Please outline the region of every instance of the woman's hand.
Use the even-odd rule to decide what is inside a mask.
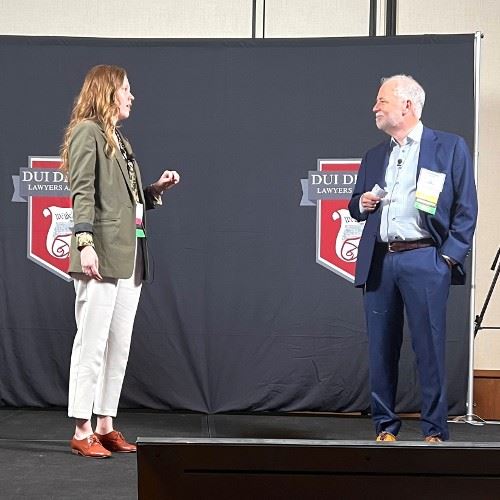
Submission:
[[[161,196],[165,190],[170,188],[177,184],[180,180],[180,174],[176,171],[165,170],[159,179],[155,183],[151,184],[152,188],[153,188],[157,195]]]
[[[81,266],[84,274],[93,279],[102,280],[102,276],[99,274],[98,267],[98,257],[93,246],[91,245],[83,247],[80,253],[81,262]]]

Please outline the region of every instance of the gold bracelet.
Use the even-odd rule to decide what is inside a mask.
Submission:
[[[89,232],[81,232],[76,234],[77,246],[80,252],[82,248],[86,246],[90,246],[94,247],[93,236],[93,234]]]

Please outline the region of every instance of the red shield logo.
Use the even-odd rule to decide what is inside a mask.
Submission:
[[[71,234],[71,229],[73,225],[70,195],[66,185],[61,184],[60,180],[62,175],[59,169],[61,162],[60,158],[54,157],[29,157],[29,167],[33,170],[28,177],[30,181],[27,187],[30,191],[28,195],[28,244],[27,255],[29,259],[67,281],[72,279],[66,272],[69,265],[69,254]],[[38,194],[36,188],[42,186],[43,195]],[[51,178],[56,179],[58,183],[51,184]],[[47,192],[54,193],[47,196]]]
[[[317,194],[317,221],[316,262],[349,281],[354,283],[355,270],[359,241],[365,223],[359,223],[351,217],[347,207],[354,188],[361,160],[318,160],[318,175],[321,181],[316,189],[323,194]],[[326,199],[330,197],[335,199]]]

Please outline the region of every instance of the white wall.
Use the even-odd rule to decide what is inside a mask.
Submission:
[[[77,36],[135,38],[185,38],[230,37],[250,37],[252,33],[252,0],[146,0],[136,2],[121,0],[0,0],[0,34]]]
[[[109,37],[158,38],[251,37],[253,0],[144,0],[140,2],[113,0],[0,0],[0,34]],[[265,0],[256,0],[256,9],[259,20],[256,31],[257,36],[261,36],[264,29],[266,37],[314,37],[367,35],[369,27],[369,0]]]
[[[288,37],[320,37],[343,36],[364,36],[369,34],[369,0],[338,0],[334,1],[316,0],[266,0],[265,27],[265,37],[269,38]]]

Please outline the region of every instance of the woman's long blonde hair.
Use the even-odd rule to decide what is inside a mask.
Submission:
[[[90,69],[86,76],[81,90],[75,101],[70,120],[65,132],[62,144],[60,148],[61,168],[67,175],[71,166],[69,162],[69,145],[74,127],[79,123],[85,120],[91,120],[101,125],[104,129],[106,141],[105,154],[109,157],[113,155],[116,149],[115,130],[116,119],[119,109],[115,99],[116,92],[121,86],[126,76],[125,70],[121,67],[110,65],[97,65]]]

